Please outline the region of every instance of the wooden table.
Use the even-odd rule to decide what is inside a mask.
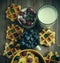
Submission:
[[[58,0],[0,0],[0,55],[3,53],[4,47],[6,40],[5,36],[6,38],[6,29],[8,25],[12,23],[10,20],[6,19],[5,13],[6,9],[11,3],[19,4],[23,7],[21,8],[30,7],[31,7],[36,10],[36,13],[40,7],[46,4],[49,4],[55,6],[57,8],[58,12],[59,15],[56,23],[53,27],[53,28],[56,33],[56,44],[48,48],[48,47],[41,46],[42,49],[41,52],[43,55],[48,52],[51,51],[57,51],[60,55],[60,42],[59,44],[60,40],[60,27],[59,29],[60,21],[60,1]]]

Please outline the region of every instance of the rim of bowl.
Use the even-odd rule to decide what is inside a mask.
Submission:
[[[22,50],[17,53],[13,58],[11,62],[12,63],[13,63],[13,61],[16,55],[17,55],[24,51],[28,51],[37,53],[41,58],[42,59],[44,63],[46,63],[46,62],[43,57],[41,53],[39,51],[31,49],[24,49],[26,50]]]

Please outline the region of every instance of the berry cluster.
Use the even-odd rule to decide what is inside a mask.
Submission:
[[[31,29],[32,30],[28,30],[27,32],[27,30],[23,33],[20,41],[19,41],[22,46],[22,47],[25,46],[24,48],[27,48],[25,47],[30,48],[33,48],[39,44],[39,37],[37,33],[36,31],[35,33],[35,31]]]
[[[31,26],[34,22],[35,20],[36,22],[36,14],[33,9],[29,8],[28,8],[24,11],[20,11],[18,20],[19,20],[20,23],[26,26]]]

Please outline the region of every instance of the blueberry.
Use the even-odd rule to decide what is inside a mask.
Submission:
[[[23,36],[22,41],[24,41],[24,37]]]
[[[30,37],[32,37],[32,34],[30,34]]]
[[[39,43],[39,39],[35,40],[36,43],[38,44]]]
[[[39,38],[36,34],[36,39],[40,39]]]
[[[34,30],[30,30],[31,33],[34,33]]]
[[[8,55],[12,55],[12,54],[11,50],[9,53],[8,51]]]
[[[56,60],[59,61],[60,61],[60,57],[56,57]]]
[[[28,45],[28,48],[31,48],[31,45]]]
[[[29,47],[29,44],[26,44],[27,47]]]
[[[34,35],[37,35],[36,31],[35,33],[34,31]]]
[[[29,43],[31,44],[32,43],[29,39]]]
[[[33,37],[30,38],[32,42],[34,39]]]
[[[28,32],[25,32],[26,35],[28,35]]]
[[[36,47],[35,46],[32,42],[31,47],[32,48]]]
[[[13,59],[15,60],[19,60],[20,58],[20,56],[17,56]]]
[[[24,44],[25,43],[25,39],[23,37],[20,41],[20,44]]]
[[[37,46],[39,44],[36,42],[34,42],[34,45]]]
[[[16,33],[14,33],[14,37],[17,37],[19,35]]]
[[[31,38],[29,36],[25,39],[29,40]]]
[[[12,45],[9,45],[10,48],[14,48],[14,45],[10,44]]]
[[[26,35],[23,37],[27,38],[29,36]]]
[[[25,35],[25,32],[24,32],[22,36]]]
[[[22,45],[25,45],[25,43],[26,42],[22,41]]]
[[[33,34],[32,37],[36,38],[35,37],[37,36]]]

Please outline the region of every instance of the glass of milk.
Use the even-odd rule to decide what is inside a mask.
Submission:
[[[57,10],[54,6],[48,5],[44,5],[46,6],[41,7],[38,12],[38,18],[42,26],[47,27],[51,27],[51,25],[53,25],[57,20],[58,14]]]

